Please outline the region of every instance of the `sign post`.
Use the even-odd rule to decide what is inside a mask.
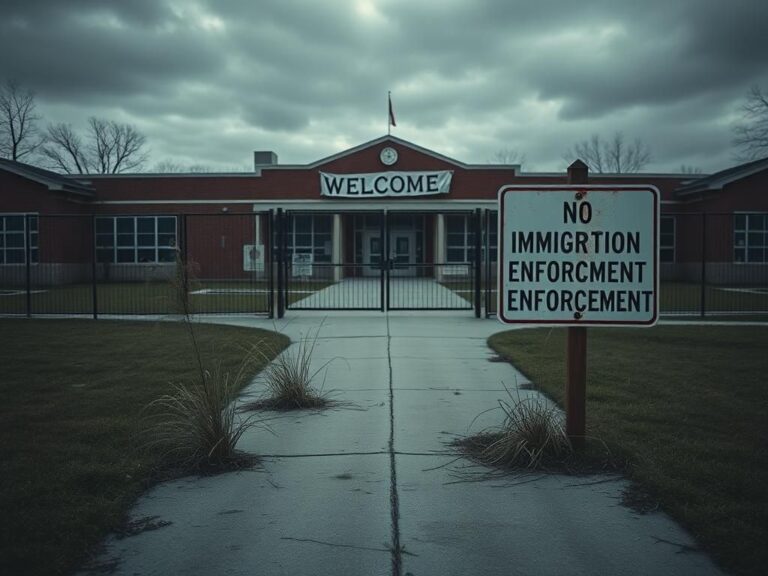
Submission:
[[[653,186],[588,185],[586,165],[578,161],[569,167],[569,186],[505,186],[499,190],[499,321],[510,324],[543,324],[568,327],[567,358],[567,376],[565,400],[567,433],[577,449],[583,445],[585,430],[585,411],[587,326],[653,326],[658,317],[658,237],[659,191]]]

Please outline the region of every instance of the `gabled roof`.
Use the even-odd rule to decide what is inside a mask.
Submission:
[[[388,142],[392,142],[404,147],[409,148],[420,153],[464,169],[505,169],[518,172],[520,168],[520,164],[466,164],[455,159],[445,156],[433,151],[392,135],[385,135],[335,154],[305,165],[282,165],[266,166],[260,167],[266,169],[295,168],[316,168],[322,165],[354,154],[365,149]]]
[[[94,194],[94,190],[89,186],[75,179],[50,171],[19,162],[6,159],[0,159],[0,170],[9,172],[44,185],[51,191],[57,191],[82,195],[91,198]]]
[[[693,181],[682,186],[675,191],[676,195],[683,196],[710,191],[722,190],[723,187],[731,183],[768,169],[768,157],[742,164]]]

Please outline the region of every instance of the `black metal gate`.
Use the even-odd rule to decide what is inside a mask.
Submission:
[[[481,253],[482,220],[480,211],[445,213],[451,217],[465,218],[465,257],[461,259],[436,258],[433,254],[426,254],[426,233],[436,233],[427,223],[434,212],[397,212],[377,211],[349,213],[284,211],[278,208],[275,222],[278,302],[278,317],[287,310],[474,310],[479,318],[481,311]]]

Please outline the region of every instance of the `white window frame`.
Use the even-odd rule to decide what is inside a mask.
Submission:
[[[2,230],[0,230],[0,236],[2,236],[2,244],[0,251],[2,258],[0,262],[0,266],[27,266],[27,240],[29,237],[30,243],[31,266],[38,265],[40,260],[39,247],[40,220],[39,213],[28,213],[12,212],[10,213],[0,213],[0,219],[2,219]],[[21,249],[23,253],[23,262],[7,263],[7,253],[8,249],[7,240],[8,231],[5,219],[11,217],[22,217],[24,224],[22,232],[23,238],[23,246]],[[36,229],[31,231],[27,231],[27,226],[30,219],[30,215],[37,225]],[[19,248],[10,248],[16,252]],[[11,233],[18,234],[18,230]]]
[[[764,265],[768,264],[768,212],[763,212],[756,211],[752,212],[734,212],[733,229],[733,260],[735,264],[760,265]],[[759,247],[763,249],[763,256],[762,260],[756,261],[749,261],[749,249],[757,246],[751,246],[749,236],[751,232],[756,233],[763,232],[763,242]],[[761,230],[751,231],[749,227],[749,216],[763,216],[763,226]],[[737,245],[736,236],[739,232],[744,234],[744,245]],[[744,216],[745,228],[738,228],[736,223],[739,216]],[[737,250],[743,250],[744,254],[744,260],[740,261],[736,259],[736,254]]]
[[[470,257],[473,254],[474,248],[471,238],[474,234],[468,214],[453,214],[447,213],[444,215],[445,221],[445,259],[447,264],[470,264],[474,260]],[[462,245],[454,244],[449,244],[449,237],[453,234],[458,234],[454,232],[450,232],[449,221],[452,218],[463,218],[463,232],[462,230],[463,241]],[[461,260],[452,259],[449,255],[450,251],[461,249],[465,258]]]
[[[286,253],[288,257],[292,258],[294,254],[312,254],[313,258],[313,262],[321,264],[328,264],[332,262],[332,257],[333,229],[334,223],[332,214],[322,213],[313,214],[311,213],[299,213],[292,215],[290,229],[288,230],[286,246]],[[296,221],[297,217],[309,217],[311,222],[310,231],[302,231],[297,234],[309,234],[310,238],[310,245],[302,244],[297,246],[296,241]],[[321,254],[322,259],[318,260],[318,255],[314,252],[320,248],[315,246],[316,235],[328,235],[328,239],[331,243],[331,254]],[[320,232],[316,231],[316,219],[320,217],[326,217],[330,219],[330,232]]]
[[[128,215],[96,216],[97,224],[94,238],[97,254],[103,250],[112,250],[112,260],[108,265],[147,265],[172,264],[172,261],[160,261],[158,251],[173,248],[178,245],[178,218],[174,215],[164,215]],[[131,246],[118,246],[117,220],[133,220],[133,241]],[[158,227],[161,218],[174,220],[173,246],[159,244],[159,234],[171,234],[167,232],[159,232]],[[153,244],[139,246],[138,242],[139,230],[138,223],[139,219],[153,219],[153,232],[141,232],[141,234],[153,234]],[[99,234],[111,234],[109,233],[98,232],[98,220],[111,220],[112,228],[111,232],[112,246],[99,245],[98,238]],[[133,250],[133,257],[132,261],[118,261],[118,250]],[[140,250],[153,251],[154,255],[151,261],[139,261],[138,254]],[[104,263],[100,258],[98,263]]]
[[[674,215],[661,215],[659,223],[659,263],[676,263],[676,224],[677,220]],[[662,240],[663,232],[662,234],[661,223],[666,219],[672,219],[672,245],[665,245]],[[671,260],[666,261],[662,260],[661,254],[663,250],[671,248],[672,256]]]

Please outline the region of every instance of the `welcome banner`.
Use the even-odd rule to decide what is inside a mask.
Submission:
[[[340,174],[320,173],[321,195],[331,197],[358,198],[373,198],[390,196],[409,197],[442,194],[449,193],[452,176],[452,171],[431,171],[429,172],[390,172],[355,174]]]

